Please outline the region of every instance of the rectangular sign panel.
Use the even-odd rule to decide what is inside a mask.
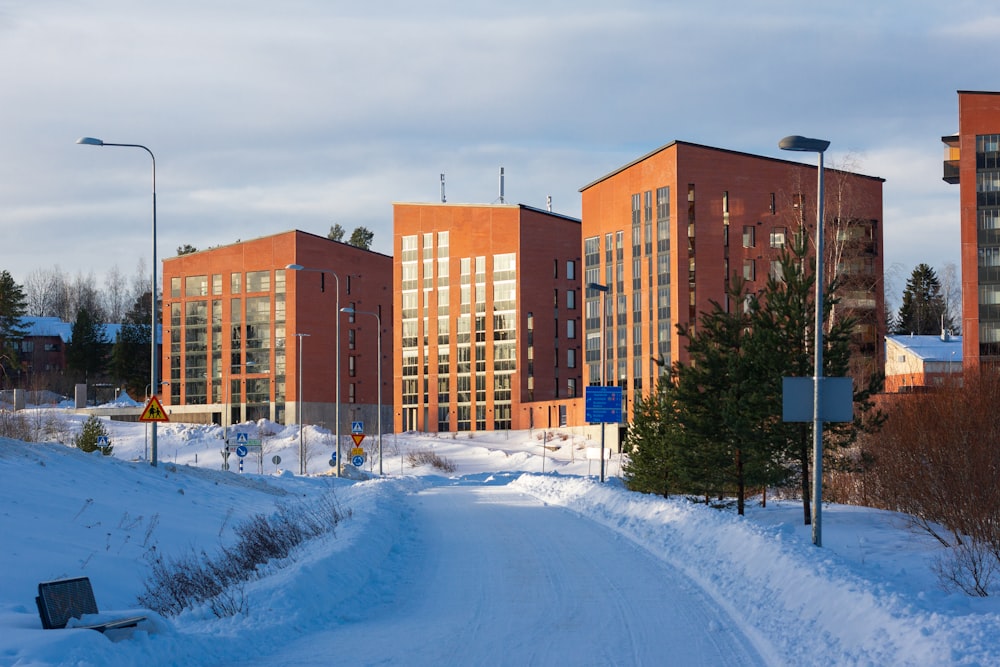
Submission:
[[[821,377],[821,396],[820,417],[822,422],[853,422],[853,383],[850,377]],[[783,390],[782,419],[786,422],[811,422],[813,418],[814,381],[812,377],[783,377]]]
[[[622,387],[587,386],[585,390],[585,420],[589,423],[620,423],[622,407]]]

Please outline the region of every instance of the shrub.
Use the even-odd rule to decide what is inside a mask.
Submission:
[[[446,472],[454,472],[456,468],[452,462],[445,458],[440,456],[432,450],[420,450],[407,453],[407,461],[412,467],[416,467],[424,465],[430,465],[436,469]]]
[[[872,505],[908,514],[916,526],[930,534],[950,550],[937,568],[941,585],[950,589],[956,588],[975,595],[987,595],[995,574],[1000,568],[1000,486],[996,482],[996,472],[1000,467],[1000,451],[995,444],[1000,438],[1000,423],[995,416],[995,407],[1000,399],[1000,377],[992,373],[970,374],[964,376],[962,385],[954,384],[931,393],[888,396],[886,408],[887,420],[879,436],[864,443],[865,467],[865,492]]]
[[[110,434],[102,421],[95,415],[91,415],[84,424],[80,433],[74,437],[74,445],[83,451],[89,453],[100,450],[103,455],[108,456],[113,453],[113,447],[110,443],[104,447],[99,444],[101,436],[106,437]]]
[[[27,419],[21,413],[4,409],[0,409],[0,437],[4,437],[28,442],[32,441],[31,433]]]
[[[352,514],[342,510],[332,489],[318,501],[302,502],[293,505],[285,503],[277,505],[274,515],[256,514],[233,528],[239,539],[232,547],[222,547],[214,557],[202,550],[167,558],[158,553],[154,545],[150,550],[151,574],[138,601],[141,605],[165,615],[176,615],[187,608],[206,602],[217,618],[246,612],[247,604],[243,583],[259,575],[259,566],[290,557],[297,546],[306,540],[335,532],[336,525]]]

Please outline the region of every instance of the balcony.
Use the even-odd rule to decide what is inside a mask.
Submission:
[[[943,179],[946,183],[953,184],[957,184],[960,182],[959,173],[959,160],[947,160],[943,162]]]

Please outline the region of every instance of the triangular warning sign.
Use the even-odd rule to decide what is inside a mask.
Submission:
[[[139,422],[169,422],[169,419],[157,397],[155,395],[150,398],[139,418]]]
[[[351,436],[354,442],[356,447],[360,446],[361,442],[365,439],[365,435],[360,433],[352,433]]]

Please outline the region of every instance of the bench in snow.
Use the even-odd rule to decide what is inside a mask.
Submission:
[[[63,629],[71,619],[80,619],[86,614],[100,614],[98,609],[89,578],[85,577],[74,578],[40,583],[38,587],[38,594],[36,601],[43,629]],[[84,625],[75,625],[74,627],[96,630],[102,633],[110,629],[133,627],[146,619],[145,615],[114,619]]]

